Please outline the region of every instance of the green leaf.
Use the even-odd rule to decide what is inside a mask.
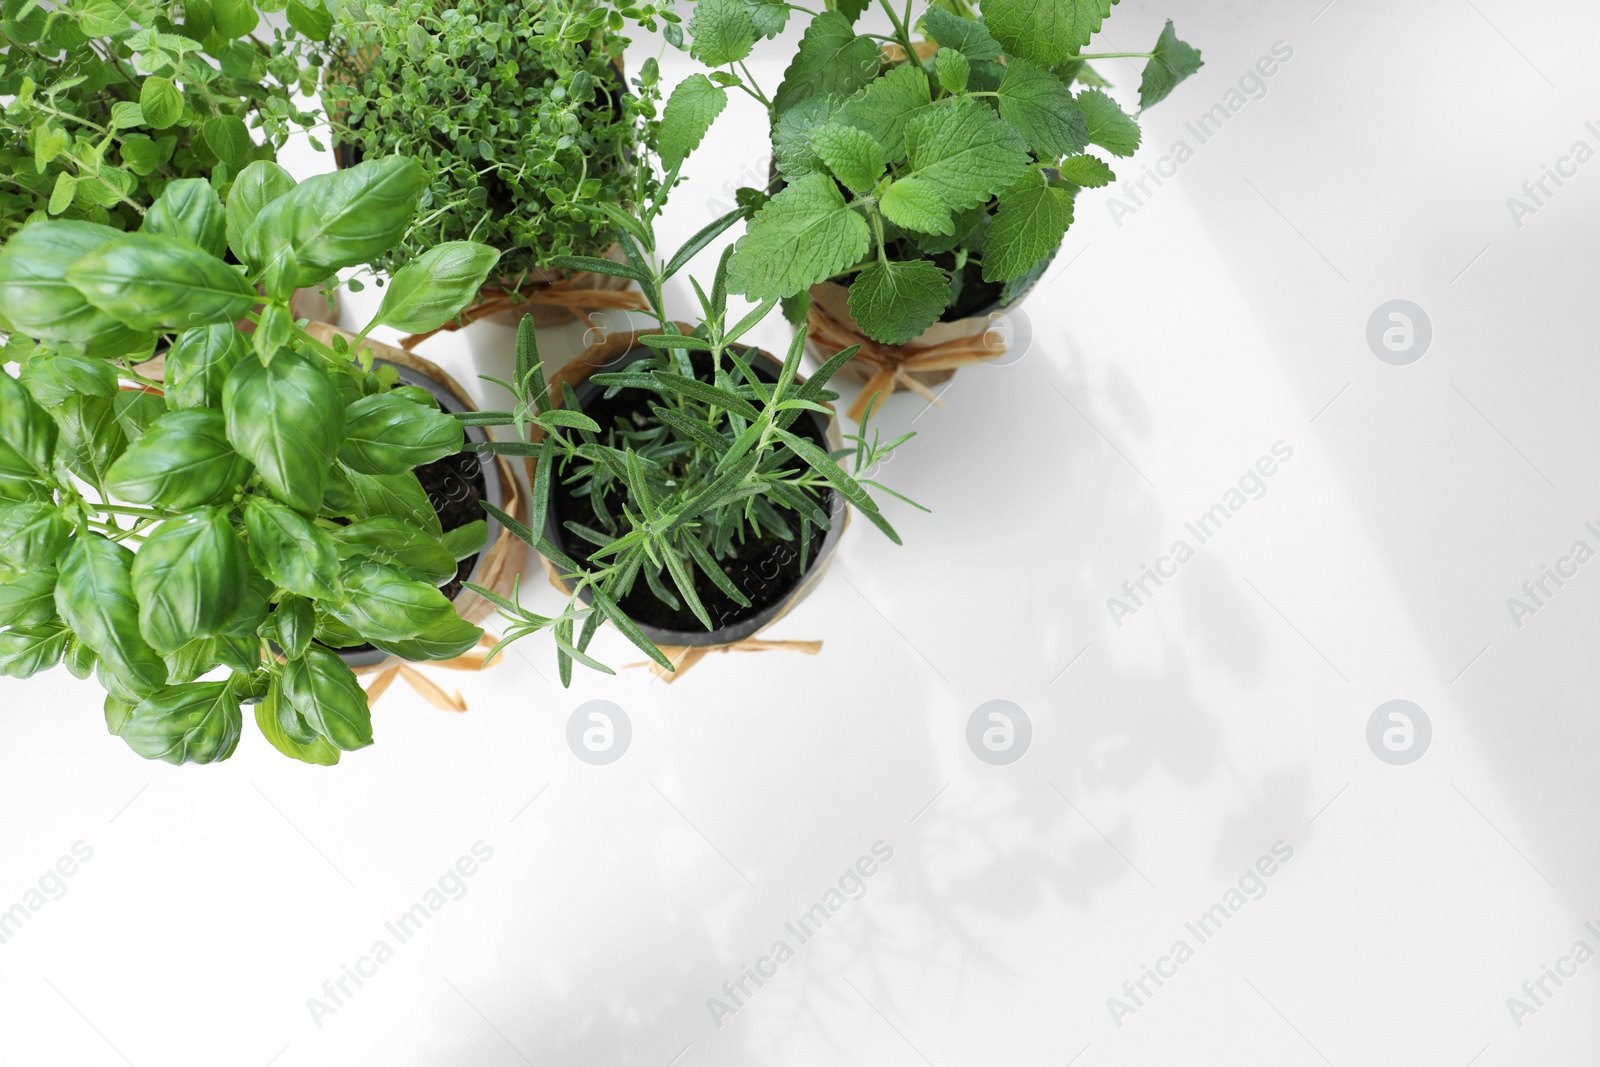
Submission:
[[[746,5],[759,35],[766,38],[776,37],[782,30],[786,24],[790,14],[790,5],[782,0],[746,0]]]
[[[892,161],[903,160],[906,154],[905,133],[908,122],[933,108],[929,78],[918,65],[904,64],[885,72],[883,76],[875,79],[863,90],[847,100],[839,107],[838,120],[867,131],[884,148],[886,158]]]
[[[96,654],[70,633],[63,656],[64,665],[72,675],[80,680],[86,680],[94,674],[98,663]]]
[[[239,174],[229,191],[225,213],[227,244],[236,257],[254,267],[263,265],[247,254],[245,236],[255,219],[266,206],[295,187],[295,180],[276,163],[259,160],[248,164]]]
[[[338,578],[338,554],[336,545],[330,536],[300,514],[272,500],[253,495],[245,502],[244,519],[250,557],[260,571],[277,586],[304,597],[321,599],[335,595]]]
[[[879,209],[888,220],[903,228],[929,234],[954,235],[955,225],[950,212],[940,197],[940,190],[933,185],[915,178],[900,178],[891,185],[879,203]]]
[[[941,85],[948,93],[959,94],[966,90],[971,68],[968,58],[958,50],[947,48],[940,48],[935,56],[935,68]]]
[[[313,643],[299,659],[289,661],[282,670],[280,699],[303,719],[310,728],[343,751],[352,751],[372,744],[371,715],[365,693],[350,668],[333,652]]]
[[[48,215],[59,215],[72,205],[77,189],[77,178],[67,172],[63,171],[58,173],[47,207]]]
[[[462,451],[465,436],[458,421],[442,411],[423,407],[402,396],[377,394],[355,401],[346,408],[344,438],[340,445],[339,458],[350,469],[369,475],[400,474]]]
[[[224,631],[234,608],[245,593],[250,567],[246,552],[222,510],[206,508],[162,522],[143,542],[132,566],[133,589],[140,605],[140,631],[149,645],[160,652],[173,652],[195,637],[213,636]]]
[[[850,288],[849,307],[858,325],[869,337],[887,344],[904,344],[921,334],[938,319],[949,301],[950,285],[949,275],[927,259],[903,262],[875,263],[860,272]]]
[[[800,437],[787,430],[775,428],[774,433],[800,458],[820,474],[845,496],[849,502],[856,505],[863,515],[897,544],[901,543],[899,537],[879,512],[876,504],[861,486],[831,459],[829,455],[810,441]]]
[[[310,601],[301,596],[285,595],[280,600],[271,617],[279,643],[288,659],[299,659],[308,648],[314,632],[315,612]]]
[[[66,547],[73,528],[54,504],[39,500],[0,504],[0,558],[18,570],[35,573],[53,569],[59,556]]]
[[[114,129],[130,129],[144,124],[144,118],[139,104],[131,101],[118,101],[112,105],[110,126]]]
[[[35,482],[50,477],[59,432],[57,425],[18,380],[0,370],[0,482],[9,481]]]
[[[773,112],[779,114],[808,99],[828,95],[847,97],[873,80],[883,65],[878,44],[870,38],[856,34],[849,21],[837,11],[824,11],[813,19],[805,31],[799,48],[785,72],[784,78],[773,98]]]
[[[458,562],[483,551],[487,544],[488,528],[485,520],[479,519],[445,532],[441,542],[446,550]]]
[[[231,322],[243,316],[256,301],[256,294],[240,274],[219,259],[180,239],[145,233],[129,233],[99,247],[68,269],[65,277],[90,302],[135,330],[181,329],[200,324]]]
[[[365,161],[349,169],[312,177],[267,204],[258,214],[243,239],[246,261],[257,266],[265,265],[281,245],[292,248],[304,273],[302,283],[322,278],[339,269],[369,262],[394,247],[413,220],[419,199],[428,180],[426,171],[413,158],[395,155]]]
[[[1123,112],[1119,105],[1106,94],[1096,89],[1087,89],[1079,93],[1077,101],[1087,123],[1090,142],[1102,146],[1115,155],[1130,156],[1139,148],[1141,134],[1138,124]]]
[[[0,633],[0,675],[20,679],[24,679],[53,666],[61,660],[71,636],[70,631],[58,624],[48,623],[13,627]]]
[[[376,516],[345,525],[333,534],[339,559],[357,559],[399,568],[409,576],[438,587],[457,574],[457,560],[438,538],[393,516]]]
[[[712,124],[727,104],[727,91],[713,84],[705,75],[696,73],[680,82],[667,101],[658,135],[658,144],[663,166],[669,171],[677,167],[700,143]]]
[[[823,165],[812,145],[811,138],[815,130],[829,123],[840,107],[840,102],[833,96],[814,97],[792,107],[777,117],[772,130],[773,161],[779,171],[789,182],[805,174],[823,170]]]
[[[988,107],[967,101],[959,101],[954,105],[922,114],[909,123],[905,132],[910,169],[897,182],[913,179],[929,188],[948,218],[949,213],[980,205],[1027,174],[1028,154],[1014,131]],[[916,197],[919,205],[933,202],[926,195]],[[929,232],[949,232],[944,229]]]
[[[1061,63],[1077,54],[1100,28],[1116,0],[979,0],[988,29],[1004,48],[1008,56],[1034,60],[1049,64]]]
[[[217,157],[231,168],[239,168],[245,165],[252,143],[248,130],[242,119],[233,115],[217,115],[206,120],[201,127],[201,133],[205,143]]]
[[[141,87],[139,102],[144,123],[154,129],[161,130],[174,125],[179,119],[183,111],[184,102],[182,93],[170,79],[160,75],[151,75],[145,79]]]
[[[211,0],[215,32],[221,37],[230,39],[243,37],[251,33],[257,26],[259,18],[253,0]]]
[[[54,622],[57,618],[54,600],[56,574],[53,568],[28,574],[11,582],[0,584],[0,627],[36,626]]]
[[[236,365],[225,381],[223,403],[228,439],[235,450],[253,463],[272,496],[304,514],[315,515],[322,503],[330,465],[336,456],[345,416],[345,406],[337,387],[320,363],[301,353],[283,349],[268,366],[247,358]]]
[[[141,233],[162,235],[188,242],[211,255],[220,258],[225,250],[225,224],[222,203],[209,182],[202,179],[179,179],[168,183],[162,194],[148,210],[140,229]]]
[[[316,42],[322,42],[328,39],[332,26],[332,17],[323,0],[317,0],[315,8],[297,0],[289,0],[286,10],[286,16],[289,24],[310,40]]]
[[[479,645],[484,632],[481,628],[464,620],[452,612],[414,638],[403,641],[372,640],[372,644],[381,650],[411,661],[445,660],[461,656]]]
[[[1105,186],[1115,179],[1115,174],[1107,164],[1095,156],[1086,154],[1071,157],[1062,161],[1056,169],[1064,180],[1083,187],[1096,188]]]
[[[726,66],[748,56],[758,35],[753,19],[743,0],[697,0],[688,27],[692,39],[691,54],[709,67]]]
[[[65,277],[68,269],[91,253],[122,237],[121,232],[105,226],[79,221],[42,221],[29,224],[11,236],[0,249],[0,309],[14,327],[40,340],[79,344],[115,344],[136,336],[125,325],[90,303]]]
[[[835,122],[822,126],[814,131],[811,138],[813,151],[839,181],[858,195],[863,195],[872,189],[884,172],[887,162],[882,148],[870,134],[853,126]]]
[[[178,511],[226,501],[250,473],[250,464],[229,446],[223,413],[207,408],[190,408],[166,413],[147,429],[109,468],[105,481],[106,489],[127,502]]]
[[[306,744],[291,737],[280,723],[280,714],[284,706],[280,684],[275,680],[261,703],[256,706],[255,715],[258,727],[269,743],[283,754],[306,763],[321,766],[331,766],[339,763],[341,752],[327,739],[306,728],[311,740]],[[302,725],[305,721],[291,709],[291,712]]]
[[[1041,160],[1055,160],[1079,152],[1089,143],[1090,133],[1087,122],[1071,92],[1048,67],[1023,59],[1015,59],[1010,62],[998,88],[998,103],[1001,116],[1021,134]]]
[[[233,754],[242,731],[242,716],[239,698],[231,680],[222,682],[198,682],[167,687],[137,704],[118,733],[138,755],[175,764],[189,763],[206,764],[227,759]]]
[[[190,408],[220,408],[224,384],[233,367],[250,354],[248,341],[231,322],[191,328],[179,334],[166,355],[163,377],[163,389],[167,406],[174,410]]]
[[[59,429],[57,459],[76,475],[98,488],[103,488],[110,469],[126,448],[127,441],[116,415],[116,406],[113,400],[104,397],[76,395],[67,398],[49,410]]]
[[[406,333],[424,333],[445,324],[477,296],[489,272],[500,258],[500,252],[486,245],[468,241],[452,241],[435,246],[396,272],[386,290],[375,321]]]
[[[1175,32],[1173,22],[1169,18],[1143,71],[1140,88],[1140,109],[1145,109],[1165,99],[1178,84],[1197,71],[1204,65],[1200,52],[1178,38]]]
[[[1058,247],[1073,219],[1073,197],[1069,191],[1048,185],[1037,178],[1031,177],[1000,197],[994,221],[988,230],[983,252],[983,277],[985,281],[1009,281],[1025,274]]]
[[[55,595],[57,612],[82,642],[98,655],[103,670],[109,669],[119,683],[134,696],[145,697],[165,684],[166,666],[159,654],[144,640],[139,627],[139,606],[134,594],[131,573],[135,555],[128,549],[95,533],[78,536],[61,561]]]
[[[997,61],[1002,57],[1001,47],[981,22],[959,16],[937,6],[932,6],[920,17],[923,30],[943,48],[960,51],[970,62]]]
[[[142,390],[120,390],[113,399],[115,416],[129,445],[137,442],[160,417],[168,412],[165,403],[159,394]]]
[[[329,488],[322,508],[326,514],[360,517],[389,515],[426,529],[438,536],[443,532],[434,506],[414,473],[391,475],[365,475],[338,464],[332,469]]]
[[[344,599],[325,602],[334,617],[369,639],[400,640],[415,638],[454,610],[437,587],[409,578],[397,568],[369,562],[356,562],[346,567],[343,574]]]
[[[48,407],[57,405],[73,395],[80,394],[115,398],[120,392],[116,372],[111,365],[103,360],[65,352],[51,353],[46,351],[33,354],[23,366],[19,380],[38,404]]]
[[[861,259],[867,253],[871,238],[865,220],[847,205],[833,180],[824,174],[809,174],[784,187],[748,224],[746,234],[737,241],[729,269],[729,286],[757,301],[787,296],[830,277]]]

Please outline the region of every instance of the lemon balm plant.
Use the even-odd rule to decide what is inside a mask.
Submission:
[[[326,37],[331,19],[322,0],[77,0],[71,3],[5,0],[0,3],[0,96],[8,101],[0,116],[0,240],[33,218],[63,217],[132,230],[171,180],[206,176],[223,191],[251,160],[272,160],[293,129],[312,127],[316,116],[297,105],[297,95],[315,91],[317,58],[304,56],[306,43]],[[262,13],[283,12],[288,26],[269,27]]]
[[[254,162],[238,176],[225,207],[203,180],[173,181],[131,234],[86,221],[35,221],[0,249],[0,300],[11,326],[4,359],[19,366],[0,378],[0,670],[23,678],[62,661],[81,678],[93,672],[106,690],[106,724],[140,755],[176,763],[225,760],[238,743],[247,702],[267,740],[290,757],[325,765],[373,740],[366,696],[335,649],[363,642],[410,659],[449,658],[476,644],[483,632],[459,618],[437,587],[456,571],[451,563],[481,549],[482,523],[446,535],[413,470],[463,450],[462,423],[439,410],[430,395],[352,356],[342,339],[324,345],[289,317],[288,301],[296,285],[314,285],[394,247],[414,219],[425,176],[413,161],[391,157],[297,184],[272,163]],[[372,325],[431,329],[474,294],[498,255],[482,245],[452,242],[426,252],[395,275]],[[168,340],[161,377],[151,378],[132,361]]]
[[[892,33],[861,33],[853,25],[868,5],[864,0],[843,0],[812,16],[783,80],[770,95],[754,82],[742,62],[759,37],[775,35],[798,7],[745,0],[699,0],[688,25],[694,55],[716,71],[692,76],[676,87],[665,109],[660,139],[668,163],[696,147],[734,88],[768,108],[779,188],[752,218],[730,264],[729,285],[752,299],[798,298],[811,286],[830,280],[849,287],[849,310],[865,337],[888,344],[906,344],[941,319],[961,318],[1013,300],[1039,277],[1069,228],[1080,190],[1109,185],[1115,173],[1103,155],[1129,157],[1140,144],[1139,124],[1109,96],[1088,61],[1113,55],[1143,57],[1140,110],[1160,101],[1202,64],[1199,53],[1177,37],[1170,21],[1149,53],[1085,53],[1115,0],[984,0],[979,11],[964,0],[936,3],[914,18],[912,4],[878,0]]]

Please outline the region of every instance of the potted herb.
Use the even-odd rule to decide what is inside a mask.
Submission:
[[[172,182],[133,234],[78,220],[34,221],[0,248],[0,301],[12,326],[4,357],[21,368],[0,382],[0,672],[23,678],[63,660],[80,678],[94,673],[106,690],[107,726],[141,755],[175,763],[225,760],[239,741],[244,703],[256,702],[256,722],[275,748],[306,762],[330,763],[373,740],[366,696],[335,648],[355,640],[410,658],[450,658],[479,642],[482,630],[460,618],[437,586],[457,574],[454,562],[483,550],[484,529],[472,524],[447,533],[413,471],[463,450],[462,422],[439,409],[430,393],[406,385],[338,336],[325,343],[292,320],[287,303],[297,283],[317,284],[394,246],[414,219],[425,176],[416,162],[394,156],[297,184],[272,162],[253,162],[236,179],[225,208],[204,181]],[[458,311],[496,263],[495,250],[457,241],[430,250],[396,274],[373,324],[426,329]],[[171,337],[160,380],[144,375],[122,354],[152,348],[151,337]],[[256,328],[248,335],[235,323],[248,315]]]
[[[726,646],[751,636],[781,616],[812,588],[835,550],[849,504],[895,542],[900,540],[868,488],[898,496],[875,481],[854,475],[874,467],[913,434],[885,443],[866,424],[840,448],[826,383],[855,354],[850,348],[836,355],[807,380],[798,375],[804,340],[799,336],[781,361],[738,342],[778,304],[770,298],[734,323],[728,318],[728,255],[722,256],[709,295],[695,283],[702,316],[693,328],[673,322],[663,311],[662,288],[711,239],[742,216],[737,211],[709,225],[662,264],[652,228],[661,206],[659,198],[618,232],[627,263],[565,257],[564,267],[608,272],[639,284],[658,326],[653,333],[612,335],[552,376],[545,375],[530,319],[520,329],[513,393],[521,398],[517,410],[498,414],[528,433],[529,441],[483,444],[485,452],[528,455],[532,490],[528,524],[497,514],[500,521],[543,555],[568,599],[559,614],[545,617],[484,589],[507,619],[502,645],[538,631],[552,632],[564,685],[575,661],[611,673],[586,652],[599,625],[606,619],[664,670],[676,669],[669,650]]]
[[[756,210],[730,264],[729,285],[754,300],[781,298],[798,321],[810,292],[810,322],[820,339],[858,338],[886,384],[906,385],[904,364],[918,351],[982,336],[992,313],[1020,299],[1040,278],[1072,222],[1076,196],[1115,179],[1104,153],[1128,157],[1139,146],[1140,128],[1103,89],[1083,50],[1110,9],[1111,0],[986,0],[981,15],[964,0],[929,6],[916,23],[881,0],[893,36],[857,32],[852,24],[867,4],[845,4],[813,16],[782,82],[770,95],[753,82],[741,62],[759,35],[773,35],[785,24],[791,6],[730,0],[699,0],[689,26],[694,54],[717,72],[689,77],[675,89],[666,107],[659,141],[667,161],[692,149],[724,106],[729,88],[741,89],[768,106],[778,190]],[[1140,110],[1163,99],[1202,63],[1198,52],[1177,38],[1169,21],[1147,58],[1140,89]],[[912,39],[918,26],[928,40]]]
[[[260,11],[285,11],[283,0],[222,0],[183,4],[134,0],[47,5],[29,0],[4,0],[0,29],[0,94],[7,100],[0,122],[0,241],[36,217],[61,217],[136,231],[144,214],[172,180],[205,176],[222,192],[250,161],[272,160],[294,127],[311,127],[315,116],[299,108],[296,95],[314,91],[317,70],[299,57],[306,39],[326,38],[330,19],[322,0],[287,3],[288,29],[272,29],[269,42]]]
[[[481,297],[465,310],[463,320],[491,317],[514,323],[531,309],[545,323],[569,319],[576,308],[638,306],[633,296],[609,291],[627,287],[625,280],[601,274],[571,275],[553,266],[559,255],[603,256],[612,244],[609,206],[634,197],[635,161],[650,139],[658,96],[653,59],[630,88],[621,72],[621,14],[588,0],[550,0],[532,5],[504,0],[350,0],[338,12],[321,96],[334,127],[336,157],[342,165],[378,155],[402,154],[419,160],[428,174],[422,218],[405,240],[372,261],[376,270],[393,271],[422,249],[466,238],[500,249],[502,258]],[[652,7],[629,11],[655,26]]]

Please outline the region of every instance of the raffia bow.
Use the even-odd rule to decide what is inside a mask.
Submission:
[[[825,349],[838,351],[855,344],[862,346],[855,358],[875,370],[847,412],[849,419],[859,422],[873,396],[907,388],[942,408],[941,398],[911,373],[952,370],[995,359],[1004,354],[1004,346],[990,343],[987,331],[929,345],[889,345],[867,338],[853,326],[835,317],[817,301],[813,299],[808,316],[808,330],[811,341]]]
[[[583,283],[587,278],[576,277],[547,283],[519,292],[489,291],[463,310],[451,321],[433,330],[410,335],[401,340],[400,346],[409,350],[438,333],[455,331],[475,321],[531,305],[559,308],[584,322],[587,327],[594,328],[596,324],[590,312],[606,310],[645,310],[646,304],[642,294],[635,290],[596,288]]]

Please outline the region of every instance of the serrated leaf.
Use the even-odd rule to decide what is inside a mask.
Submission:
[[[1004,48],[1008,56],[1035,60],[1049,64],[1062,63],[1077,54],[1100,28],[1116,0],[979,0],[988,29]]]
[[[758,35],[754,21],[743,0],[697,0],[688,28],[692,38],[691,55],[711,67],[726,66],[748,56]]]
[[[1062,161],[1056,168],[1063,179],[1083,187],[1098,188],[1107,185],[1115,179],[1115,174],[1107,164],[1095,156],[1086,154],[1071,157]]]
[[[789,5],[781,0],[744,0],[759,35],[769,39],[777,36],[786,24],[791,10]]]
[[[738,240],[729,271],[729,287],[758,301],[787,296],[826,279],[861,259],[869,249],[870,236],[866,221],[847,205],[834,180],[822,174],[809,174],[784,187],[749,223],[746,234]]]
[[[898,226],[923,233],[951,235],[955,232],[952,216],[941,200],[937,188],[916,178],[902,178],[892,183],[879,203],[879,208],[885,217]]]
[[[1176,36],[1173,22],[1169,18],[1143,71],[1140,88],[1140,109],[1145,109],[1163,100],[1185,79],[1204,66],[1200,52]]]
[[[936,321],[947,305],[950,293],[949,275],[928,260],[913,260],[904,262],[876,263],[861,271],[850,288],[849,307],[858,325],[869,337],[886,344],[903,344],[918,336]]]
[[[828,95],[847,97],[872,81],[881,69],[881,56],[878,44],[870,38],[856,34],[849,21],[837,11],[823,11],[807,26],[798,51],[786,70],[784,79],[773,98],[773,111],[779,114],[808,99]]]
[[[871,134],[885,150],[886,157],[892,161],[903,159],[906,155],[905,132],[909,122],[927,109],[932,108],[931,88],[926,74],[919,66],[908,64],[896,67],[875,79],[865,89],[844,101],[838,112],[839,120],[862,129]]]
[[[1000,197],[994,221],[988,230],[983,253],[983,277],[985,281],[1006,282],[1025,274],[1054,251],[1060,243],[1073,219],[1073,198],[1068,190],[1052,187],[1033,176]]]
[[[1041,160],[1056,160],[1081,151],[1090,142],[1090,130],[1083,112],[1069,90],[1048,67],[1023,59],[1016,59],[1009,63],[997,91],[1000,114],[1028,143]]]
[[[970,61],[998,61],[1002,56],[1002,48],[982,23],[962,17],[937,6],[931,6],[921,19],[922,28],[944,49],[954,49],[962,53]]]
[[[712,83],[704,74],[693,74],[678,85],[667,102],[658,136],[658,142],[663,166],[669,171],[676,167],[697,147],[712,124],[727,105],[727,91]]]
[[[971,71],[969,60],[959,50],[942,48],[935,55],[935,69],[941,85],[948,93],[957,94],[965,92]]]
[[[907,125],[906,136],[909,169],[904,177],[923,182],[936,197],[947,214],[976,206],[1019,181],[1027,173],[1028,153],[1018,137],[991,109],[967,100],[920,115]]]
[[[859,195],[870,191],[885,171],[886,161],[883,149],[871,135],[858,128],[838,123],[831,123],[815,130],[812,135],[812,147],[818,157],[841,183]]]
[[[1089,89],[1078,93],[1077,101],[1088,125],[1090,142],[1102,146],[1116,156],[1130,156],[1138,149],[1142,133],[1136,121],[1128,116],[1112,98],[1097,89]]]
[[[803,101],[779,115],[772,128],[772,143],[774,163],[781,174],[790,181],[804,174],[816,172],[824,166],[810,142],[814,132],[828,123],[839,109],[841,102],[834,96],[820,96]]]

